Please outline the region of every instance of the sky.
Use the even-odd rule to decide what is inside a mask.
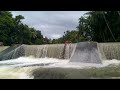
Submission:
[[[17,15],[22,15],[26,18],[22,21],[25,25],[26,24],[30,27],[34,27],[36,29],[41,31],[43,36],[45,36],[52,39],[56,39],[60,37],[64,34],[65,31],[70,30],[68,31],[75,30],[76,30],[76,28],[78,25],[79,20],[77,20],[87,12],[88,11],[11,11],[13,15],[14,18]]]

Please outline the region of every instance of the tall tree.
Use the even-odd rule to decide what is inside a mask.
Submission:
[[[24,24],[23,25],[22,19],[23,21],[24,17],[25,16],[19,15],[14,18],[12,16],[11,12],[5,11],[0,11],[0,42],[3,42],[5,46],[6,45],[19,44],[44,44],[43,40],[44,42],[43,35],[42,36],[41,31],[37,30],[34,28],[30,28],[28,25]]]
[[[120,17],[117,11],[92,11],[85,14],[89,16],[87,18],[83,17],[82,16],[79,20],[79,25],[78,27],[84,27],[84,31],[83,29],[82,31],[85,33],[91,34],[93,40],[99,42],[113,42],[120,41],[119,37],[120,38],[119,34],[120,36],[120,30],[119,32],[120,26]],[[80,22],[85,23],[81,26],[80,26]],[[85,29],[85,27],[86,27],[88,28]],[[84,20],[81,19],[84,18]],[[81,32],[81,29],[79,29],[80,30]],[[85,32],[88,31],[90,32]]]

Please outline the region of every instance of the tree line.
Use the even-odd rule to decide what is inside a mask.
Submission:
[[[57,39],[55,39],[54,38],[53,43],[64,43],[65,40],[70,41],[74,43],[83,41],[87,41],[88,40],[87,38],[89,35],[92,39],[92,41],[103,42],[120,42],[120,12],[118,11],[89,11],[79,18],[79,24],[76,28],[76,30],[68,31],[64,32],[64,34],[61,38]]]
[[[24,18],[24,16],[20,15],[19,15],[14,18],[13,17],[11,12],[7,11],[0,11],[0,42],[3,42],[4,45],[8,45],[19,44],[43,44],[49,43],[49,40],[46,36],[44,39],[43,35],[42,35],[40,30],[36,30],[35,28],[31,28],[27,25],[22,23],[22,21]]]
[[[92,39],[92,41],[103,42],[120,42],[120,12],[118,11],[90,11],[86,13],[82,16],[80,17],[78,21],[79,21],[78,25],[76,28],[76,30],[67,30],[61,38],[51,40],[46,37],[44,38],[40,30],[36,30],[35,28],[31,28],[27,25],[22,23],[22,21],[24,18],[24,16],[20,15],[19,15],[14,18],[13,17],[11,12],[7,11],[0,11],[0,42],[2,42],[5,44],[3,45],[21,44],[30,44],[28,45],[36,44],[40,45],[41,44],[46,44],[51,43],[55,44],[59,43],[63,43],[66,41],[70,41],[73,43],[75,43],[83,41],[87,41],[89,39],[86,37],[90,36]]]

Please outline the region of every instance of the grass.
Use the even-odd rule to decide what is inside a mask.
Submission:
[[[119,78],[120,76],[120,65],[116,66],[110,65],[109,66],[101,68],[96,68],[84,69],[80,69],[64,68],[40,68],[33,70],[32,74],[34,77],[34,79],[106,79]]]

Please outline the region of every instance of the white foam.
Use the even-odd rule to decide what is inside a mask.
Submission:
[[[30,77],[27,72],[29,72],[29,68],[28,70],[27,67],[25,72],[24,68],[18,69],[20,68],[15,68],[6,66],[2,66],[1,68],[0,66],[0,79],[33,79],[33,77]],[[32,70],[32,69],[31,68],[31,70]]]
[[[115,59],[111,60],[103,60],[103,64],[99,64],[87,63],[76,63],[68,62],[70,61],[66,59],[66,60],[61,59],[47,58],[41,58],[25,57],[19,57],[21,58],[10,60],[4,61],[0,61],[0,78],[11,78],[16,79],[14,78],[23,79],[32,79],[35,77],[30,77],[30,72],[34,69],[39,68],[37,67],[50,68],[57,68],[55,67],[64,68],[74,68],[78,69],[95,67],[98,68],[107,66],[111,64],[117,65],[120,64],[120,61]],[[49,65],[42,66],[39,64],[47,64]],[[38,66],[33,66],[36,64]],[[22,67],[24,66],[29,66],[27,67]],[[51,64],[48,64],[49,63]]]
[[[38,58],[24,57],[19,57],[21,58],[10,60],[4,61],[0,61],[0,65],[4,65],[17,66],[22,66],[27,65],[25,66],[29,65],[40,64],[55,63],[66,63],[69,61],[67,60],[62,60],[51,58]]]
[[[111,60],[103,60],[103,65],[107,66],[111,64],[117,65],[120,64],[120,60],[113,59]]]

